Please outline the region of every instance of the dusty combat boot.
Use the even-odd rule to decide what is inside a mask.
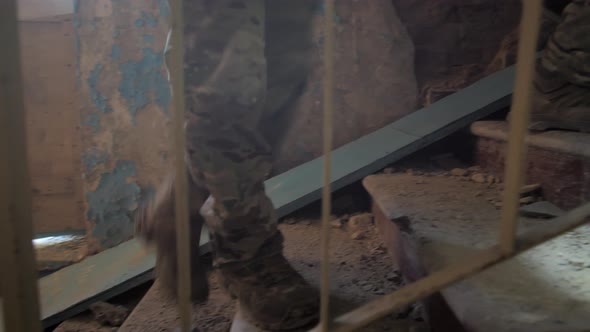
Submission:
[[[258,256],[246,262],[222,264],[219,268],[219,272],[221,284],[233,297],[238,299],[240,311],[244,318],[263,330],[277,331],[290,330],[310,326],[317,322],[319,311],[319,292],[309,284],[289,263],[282,253],[283,234],[279,233],[260,248]]]
[[[542,131],[550,129],[558,129],[584,132],[590,134],[590,88],[575,85],[562,79],[557,75],[548,72],[538,65],[534,82],[529,129],[533,131]],[[509,113],[507,119],[509,122],[511,113]]]
[[[163,293],[177,299],[178,283],[177,257],[174,203],[174,176],[170,176],[165,181],[154,197],[150,197],[143,202],[136,215],[135,222],[136,236],[142,240],[149,246],[156,246],[156,263],[155,274]],[[191,299],[195,304],[207,301],[209,293],[207,270],[202,264],[200,259],[199,244],[202,227],[204,222],[198,211],[206,193],[200,193],[195,186],[190,185],[190,236],[191,250],[190,254],[191,264]]]

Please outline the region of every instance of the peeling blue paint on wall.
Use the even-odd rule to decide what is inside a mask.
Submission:
[[[156,194],[157,192],[155,188],[150,186],[151,187],[145,187],[141,189],[141,199],[144,201],[149,201],[155,199]]]
[[[142,27],[146,24],[145,23],[143,19],[136,19],[134,23],[135,26],[138,27]]]
[[[323,16],[325,15],[325,5],[324,1],[319,1],[317,5],[316,12],[318,15]],[[338,24],[342,23],[342,18],[337,14],[336,9],[335,7],[334,9],[334,23]]]
[[[168,107],[171,103],[171,97],[170,82],[162,75],[158,76],[154,82],[155,100],[157,105],[166,113],[168,113]]]
[[[156,17],[150,13],[143,11],[141,13],[143,21],[150,27],[156,27],[158,23],[157,17]]]
[[[85,172],[88,173],[92,172],[97,165],[104,163],[109,160],[109,156],[107,152],[99,150],[96,148],[91,148],[84,152],[82,156],[82,162],[85,168]]]
[[[98,132],[100,129],[100,117],[98,113],[93,112],[86,116],[85,121],[84,119],[84,124],[92,128],[92,129],[94,133]]]
[[[119,45],[115,44],[112,47],[111,54],[111,58],[115,60],[116,60],[120,59],[121,51],[121,49]]]
[[[162,17],[168,17],[170,14],[170,9],[168,0],[158,0],[159,8],[159,15]]]
[[[133,235],[134,228],[132,216],[133,211],[137,208],[141,190],[137,183],[129,181],[131,177],[135,176],[136,172],[135,165],[132,161],[118,161],[112,172],[102,174],[99,184],[95,191],[89,192],[86,195],[88,205],[87,218],[95,224],[92,233],[93,237],[100,243],[103,248],[108,248],[116,245],[127,239]]]
[[[91,71],[87,80],[87,83],[89,87],[91,99],[95,105],[100,111],[104,113],[108,113],[112,112],[112,108],[108,104],[108,98],[103,95],[98,90],[98,84],[101,71],[102,73],[103,65],[101,64],[96,64],[93,70]]]
[[[154,95],[155,101],[162,109],[166,114],[171,101],[171,93],[169,83],[162,72],[163,66],[163,52],[157,53],[147,47],[142,50],[142,58],[138,61],[131,60],[119,65],[121,75],[121,79],[118,90],[120,94],[127,102],[128,110],[134,119],[139,110],[146,106],[150,101],[150,94]]]
[[[143,41],[146,43],[153,43],[154,41],[155,40],[153,35],[149,34],[144,34],[143,37]]]

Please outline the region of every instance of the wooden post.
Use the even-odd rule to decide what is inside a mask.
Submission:
[[[0,277],[0,291],[5,331],[40,332],[41,328],[38,300],[37,274],[32,242],[31,192],[25,140],[25,119],[22,86],[16,0],[2,0],[0,4],[0,43],[2,47],[2,55],[0,59],[0,257],[1,272]]]
[[[321,292],[320,327],[322,332],[326,332],[329,330],[331,323],[329,312],[329,302],[330,298],[329,283],[329,257],[331,205],[331,156],[333,132],[333,106],[334,74],[334,38],[333,34],[334,14],[334,0],[325,0],[325,29],[324,34],[325,38],[324,45],[324,67],[325,72],[323,94],[323,154],[324,158],[323,171],[322,206],[321,241],[321,282],[320,280]]]
[[[523,0],[522,18],[520,25],[520,39],[518,45],[515,85],[510,116],[510,127],[505,172],[505,186],[501,219],[499,239],[500,248],[504,254],[509,254],[514,250],[515,244],[514,240],[517,223],[520,190],[523,184],[524,164],[526,157],[526,149],[525,138],[528,130],[527,126],[529,122],[532,92],[532,81],[534,77],[535,55],[543,5],[541,0]]]
[[[176,174],[175,181],[175,203],[178,270],[178,305],[180,317],[180,331],[185,332],[191,331],[192,317],[192,308],[190,300],[191,288],[190,279],[191,275],[190,262],[190,245],[199,245],[194,243],[190,244],[188,185],[187,168],[185,162],[186,138],[184,125],[185,121],[184,112],[185,105],[184,82],[184,47],[183,36],[184,30],[182,0],[171,0],[172,14],[171,28],[168,41],[171,42],[170,57],[167,64],[172,85],[174,116],[174,139],[175,168]]]

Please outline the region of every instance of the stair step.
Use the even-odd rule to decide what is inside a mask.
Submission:
[[[527,183],[541,183],[543,192],[547,200],[564,209],[570,209],[590,200],[590,134],[564,131],[549,131],[538,133],[529,133],[526,138],[529,145],[526,168]],[[476,137],[475,150],[476,162],[490,172],[500,177],[503,175],[507,147],[508,123],[504,121],[479,121],[473,123],[470,129],[472,134]]]
[[[446,309],[440,303],[446,303],[465,331],[583,331],[589,327],[590,295],[590,225],[586,225],[493,267],[475,276],[454,284],[440,292],[445,301],[425,301],[434,331],[459,331],[454,327],[449,327],[448,323],[454,320],[436,314]],[[419,177],[406,174],[382,174],[366,177],[363,183],[373,200],[373,211],[377,225],[388,247],[405,278],[409,281],[414,281],[446,266],[457,263],[469,255],[489,247],[496,243],[500,210],[490,202],[490,198],[497,199],[501,193],[485,184],[463,181],[459,177],[441,176]],[[550,224],[552,220],[521,218],[519,225],[519,232],[532,228]]]

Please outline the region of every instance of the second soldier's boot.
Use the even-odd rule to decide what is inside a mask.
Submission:
[[[531,113],[531,120],[529,129],[537,131],[551,129],[558,129],[578,131],[590,133],[590,88],[575,85],[564,80],[557,75],[546,71],[541,66],[537,66],[537,74],[534,81],[533,99]]]

